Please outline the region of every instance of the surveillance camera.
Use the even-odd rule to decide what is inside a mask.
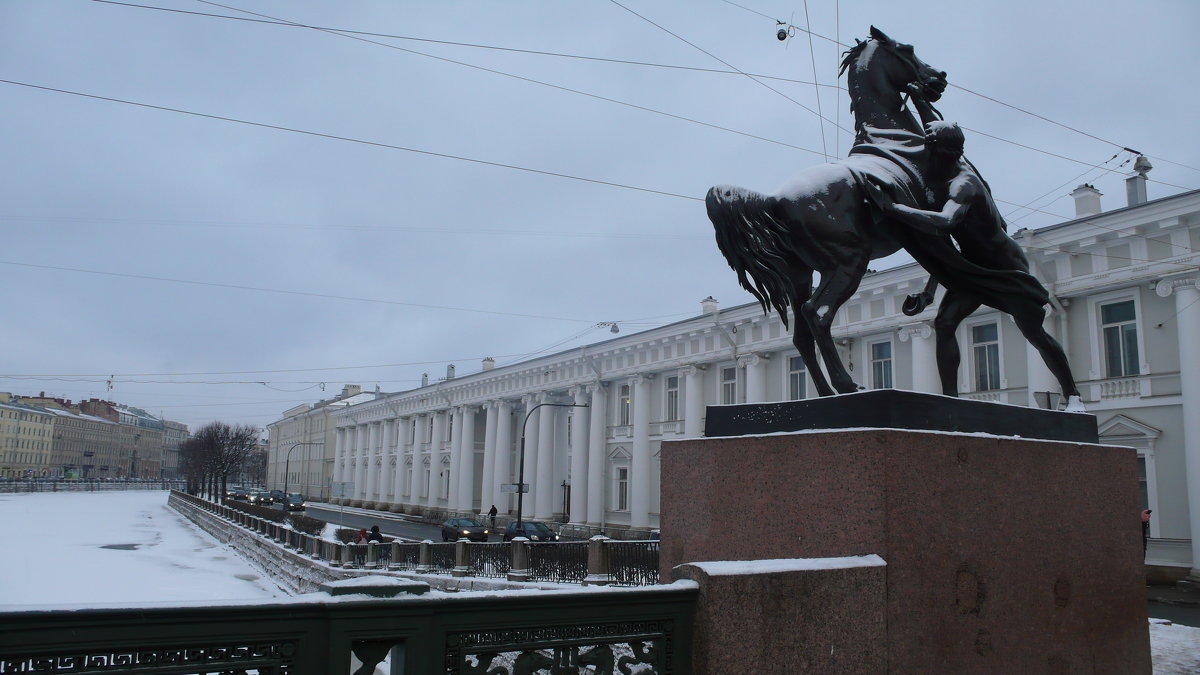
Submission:
[[[783,41],[787,39],[788,35],[787,30],[782,27],[777,30],[777,36],[778,40]]]

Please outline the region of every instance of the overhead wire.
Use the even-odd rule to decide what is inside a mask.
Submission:
[[[826,161],[830,160],[828,155],[825,134],[825,116],[823,115],[820,94],[820,90],[814,86],[814,93],[817,107],[818,125],[822,143],[822,149],[825,154]],[[808,43],[810,51],[810,58],[813,76],[814,85],[818,78],[818,73],[815,56],[815,50],[811,33],[810,31],[808,34]],[[811,23],[809,19],[808,0],[804,0],[804,7],[806,26],[811,27]],[[834,137],[838,136],[835,130]]]
[[[140,102],[5,79],[0,79],[0,83],[128,105],[251,126],[293,133],[430,156],[566,179],[695,201],[704,201],[698,197],[557,172],[410,147],[337,135],[230,117]]]

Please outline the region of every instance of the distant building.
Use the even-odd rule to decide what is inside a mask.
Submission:
[[[334,456],[334,426],[329,415],[335,410],[359,403],[375,400],[377,393],[363,393],[360,386],[347,384],[337,397],[312,404],[303,404],[285,411],[281,419],[267,425],[269,440],[267,467],[267,488],[302,493],[306,499],[325,501],[330,498],[330,486]]]
[[[812,383],[780,320],[753,303],[722,309],[713,298],[704,299],[699,316],[673,324],[502,367],[487,359],[480,371],[333,410],[336,446],[332,481],[354,483],[348,504],[434,515],[482,513],[495,503],[501,513],[514,514],[522,434],[525,439],[525,518],[569,521],[578,532],[656,529],[660,481],[658,454],[661,440],[702,436],[706,405],[803,399],[814,395]],[[1103,213],[1096,189],[1084,185],[1075,191],[1077,219],[1014,236],[1052,296],[1045,327],[1063,343],[1089,411],[1097,416],[1101,442],[1136,448],[1143,507],[1153,509],[1147,563],[1200,578],[1200,389],[1200,190],[1145,202],[1144,175],[1131,177],[1129,206]],[[931,310],[912,318],[899,311],[906,296],[922,289],[928,274],[914,264],[868,275],[837,316],[833,330],[841,356],[861,387],[939,392]],[[1057,385],[1045,365],[1009,319],[985,307],[966,320],[957,333],[963,359],[959,377],[963,397],[1026,406],[1057,406]],[[575,404],[588,407],[539,407],[543,403]]]
[[[174,421],[164,420],[162,455],[162,478],[173,479],[183,478],[179,469],[179,452],[182,445],[190,436],[188,426]]]
[[[174,422],[166,422],[138,408],[93,398],[76,404],[64,399],[46,396],[44,392],[34,397],[0,393],[0,404],[21,407],[10,412],[25,421],[45,419],[50,429],[45,435],[45,447],[28,435],[36,429],[33,424],[18,424],[12,428],[26,435],[22,438],[5,438],[4,424],[0,424],[0,451],[12,446],[14,460],[9,461],[7,452],[0,453],[0,475],[9,477],[32,476],[52,478],[163,478],[163,460],[169,437],[174,445],[174,462],[178,465],[178,446],[187,436],[187,426]],[[0,414],[0,421],[9,416]]]
[[[59,475],[53,462],[53,438],[55,415],[43,409],[15,402],[10,394],[0,392],[0,476],[11,478],[41,478]]]

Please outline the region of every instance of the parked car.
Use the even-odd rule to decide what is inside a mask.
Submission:
[[[488,542],[489,530],[482,524],[472,519],[459,518],[445,521],[442,526],[442,541],[455,541],[464,537],[472,541]]]
[[[297,511],[304,510],[305,506],[304,501],[301,495],[297,493],[288,493],[281,505],[288,511]]]
[[[270,503],[280,504],[286,502],[287,495],[281,490],[277,489],[269,490]]]
[[[266,506],[271,504],[270,494],[265,491],[253,491],[248,494],[247,499],[248,503],[262,506]]]
[[[519,537],[524,537],[532,541],[544,542],[559,541],[559,536],[552,531],[545,523],[525,521],[515,521],[509,523],[506,527],[503,536],[503,541],[510,541],[514,538]]]

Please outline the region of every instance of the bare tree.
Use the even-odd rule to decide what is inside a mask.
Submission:
[[[251,452],[256,447],[259,432],[257,428],[249,425],[230,425],[220,422],[211,422],[198,430],[187,443],[186,450],[189,456],[188,467],[195,466],[200,491],[206,493],[210,499],[223,501],[227,486],[228,476],[241,470]]]

